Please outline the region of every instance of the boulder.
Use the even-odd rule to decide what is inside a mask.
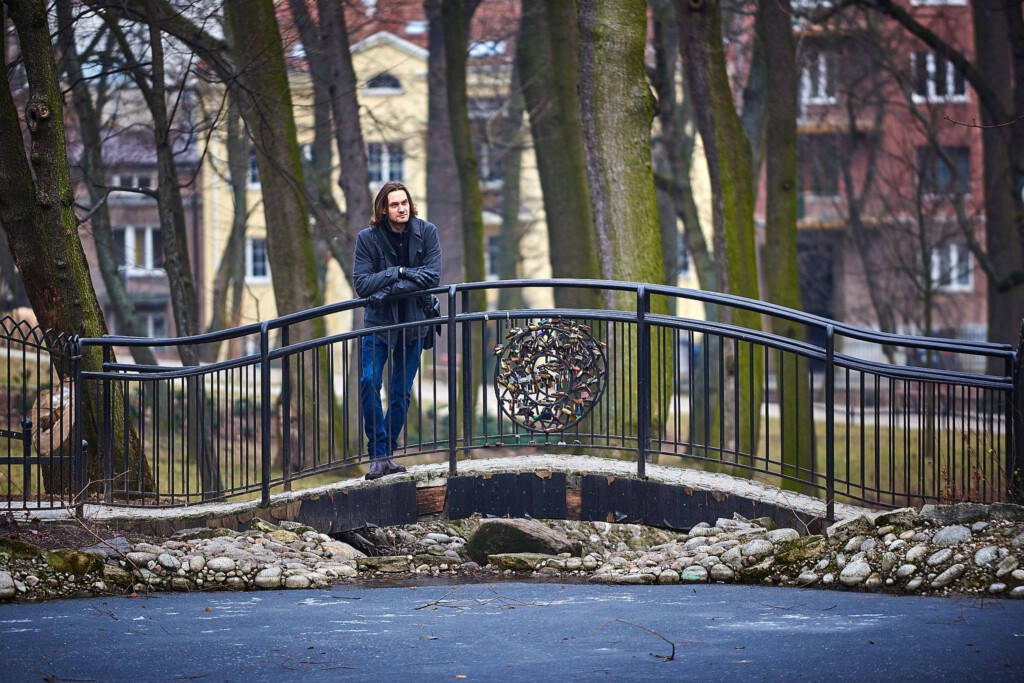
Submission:
[[[932,544],[939,547],[949,547],[970,541],[972,537],[971,531],[967,527],[959,525],[954,525],[943,528],[936,532],[931,540]]]
[[[938,526],[946,526],[956,524],[971,523],[988,518],[989,506],[977,503],[961,503],[954,505],[937,505],[929,504],[922,507],[920,513],[921,519],[929,521]]]
[[[41,553],[40,549],[33,545],[18,539],[4,537],[0,539],[0,555],[4,555],[15,560],[29,560],[36,557]]]
[[[119,559],[132,551],[132,546],[124,536],[115,536],[100,543],[83,548],[81,551],[107,558]]]
[[[864,515],[859,516],[847,519],[837,522],[826,529],[826,536],[832,541],[838,543],[844,542],[857,535],[867,535],[873,533],[875,525],[871,519]]]
[[[11,599],[16,595],[17,591],[13,577],[8,571],[0,571],[0,600],[5,599]]]
[[[409,557],[403,555],[401,556],[385,556],[365,557],[357,558],[357,566],[360,571],[376,571],[390,573],[408,572],[411,568]]]
[[[100,569],[103,563],[101,559],[92,554],[74,550],[58,550],[44,553],[45,560],[55,571],[78,576]]]
[[[225,537],[233,537],[237,535],[235,532],[225,528],[213,528],[200,527],[184,529],[176,532],[171,535],[171,540],[180,541],[187,541]]]
[[[511,553],[538,553],[552,555],[574,551],[574,544],[567,536],[534,520],[522,519],[493,519],[481,522],[477,529],[468,541],[466,548],[470,557],[481,565],[486,564],[488,556]]]
[[[529,571],[534,570],[540,566],[543,562],[560,559],[556,556],[550,554],[526,552],[519,553],[500,553],[487,556],[487,561],[495,567],[502,570],[507,569],[518,571]]]

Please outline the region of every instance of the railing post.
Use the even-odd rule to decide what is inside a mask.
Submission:
[[[104,500],[108,504],[113,502],[113,449],[112,418],[113,408],[110,381],[107,375],[107,365],[111,360],[111,347],[106,345],[103,348],[103,364],[102,369],[104,377],[103,382],[104,411],[103,422],[103,466],[104,488]]]
[[[21,421],[22,431],[23,457],[23,469],[22,494],[23,502],[27,504],[31,487],[32,475],[31,443],[32,437],[31,432],[33,423],[30,417],[26,417]]]
[[[70,346],[71,359],[74,369],[73,402],[74,437],[73,442],[80,445],[74,461],[74,494],[79,497],[76,503],[76,513],[79,518],[83,517],[84,507],[88,450],[88,445],[83,436],[82,413],[81,408],[84,397],[83,393],[82,364],[83,355],[80,343],[76,340],[74,344]]]
[[[266,322],[262,324],[260,334],[261,403],[261,504],[268,507],[270,503],[271,460],[271,419],[272,415],[271,394],[271,382],[270,363],[268,359],[269,351],[269,326]]]
[[[831,324],[826,329],[826,375],[825,380],[826,420],[826,518],[831,524],[835,519],[834,502],[835,494],[835,479],[834,414],[835,402],[834,391],[835,387],[834,362],[835,347],[834,328]]]
[[[637,432],[637,473],[640,478],[645,478],[645,466],[652,428],[651,421],[651,392],[650,333],[646,318],[647,311],[649,307],[649,294],[642,284],[637,289],[637,317],[638,345],[637,349],[638,363]]]
[[[456,476],[457,470],[456,417],[455,410],[458,396],[457,387],[456,344],[456,292],[458,288],[454,285],[450,285],[448,295],[447,349],[448,357],[448,416],[449,460],[449,476]]]
[[[281,357],[282,371],[281,401],[282,413],[282,454],[284,487],[287,492],[291,490],[290,466],[291,456],[291,424],[290,415],[291,411],[290,400],[290,359],[287,354]],[[284,326],[281,330],[281,348],[287,347],[290,343],[289,326]]]
[[[1017,348],[1012,358],[1008,360],[1008,370],[1012,378],[1012,391],[1008,405],[1007,437],[1009,442],[1008,455],[1007,487],[1013,500],[1019,503],[1024,502],[1024,320],[1022,320],[1020,336]]]
[[[462,438],[464,447],[468,450],[472,447],[473,417],[473,402],[475,398],[473,388],[472,327],[472,323],[467,320],[462,325],[462,344],[460,352],[462,363],[462,399],[461,403],[462,415]],[[462,293],[462,309],[464,313],[470,312],[470,291],[465,289]]]

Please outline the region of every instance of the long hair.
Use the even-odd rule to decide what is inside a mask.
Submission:
[[[382,186],[378,192],[374,201],[374,211],[371,220],[371,225],[379,225],[384,223],[388,217],[388,195],[394,191],[404,191],[408,199],[410,206],[410,216],[417,216],[417,211],[416,206],[412,199],[411,194],[403,183],[396,181],[389,181]]]

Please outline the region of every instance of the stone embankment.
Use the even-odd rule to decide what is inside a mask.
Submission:
[[[723,519],[698,525],[685,534],[640,526],[595,522],[512,520],[439,521],[371,531],[349,539],[372,553],[368,555],[349,544],[291,522],[277,526],[257,520],[253,529],[241,533],[222,529],[188,529],[157,545],[117,537],[82,550],[42,551],[17,539],[0,539],[0,600],[62,597],[148,591],[243,590],[324,587],[340,582],[446,575],[545,577],[623,584],[731,582],[881,591],[912,594],[967,594],[1024,598],[1024,508],[1018,506],[964,504],[897,510],[845,520],[830,527],[825,535],[807,535],[796,529],[776,529],[770,520]]]

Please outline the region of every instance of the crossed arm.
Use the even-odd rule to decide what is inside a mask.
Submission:
[[[426,230],[424,234],[424,261],[421,267],[401,269],[395,266],[391,266],[381,271],[373,271],[373,254],[366,239],[357,239],[353,273],[353,278],[356,294],[362,298],[375,298],[378,302],[389,296],[424,290],[437,286],[440,280],[441,262],[441,251],[436,230]]]

